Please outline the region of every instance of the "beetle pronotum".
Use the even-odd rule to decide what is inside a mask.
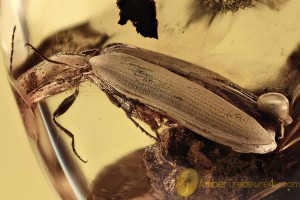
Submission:
[[[263,118],[257,111],[257,97],[241,88],[218,74],[185,61],[147,50],[123,44],[110,44],[101,51],[97,50],[91,50],[76,54],[69,54],[59,53],[47,59],[22,74],[15,82],[17,89],[29,106],[47,97],[52,96],[66,90],[77,87],[75,93],[65,99],[54,113],[53,118],[54,123],[72,138],[72,145],[74,153],[83,161],[77,153],[74,144],[74,135],[65,128],[56,122],[55,118],[66,112],[75,100],[78,94],[78,86],[82,81],[90,80],[106,93],[112,102],[121,107],[132,121],[143,130],[132,118],[132,115],[146,122],[156,132],[163,125],[169,125],[162,119],[167,119],[177,126],[183,126],[211,140],[230,147],[236,151],[246,153],[250,152],[261,154],[271,152],[276,148],[275,131],[266,127]],[[265,111],[264,106],[258,106],[260,110]],[[288,110],[283,114],[288,117]],[[280,124],[286,125],[292,121]],[[260,100],[263,104],[266,100]]]

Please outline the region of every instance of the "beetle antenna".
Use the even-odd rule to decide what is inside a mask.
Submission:
[[[11,76],[12,74],[12,64],[13,60],[14,48],[14,41],[16,28],[16,24],[13,29],[12,40],[11,44],[11,48],[10,63],[9,69]],[[13,79],[13,76],[12,77]]]
[[[13,62],[14,48],[14,44],[16,28],[16,24],[13,29],[12,39],[11,44],[11,52],[10,57],[9,72],[10,78],[8,79],[12,82],[11,83],[12,86],[19,95],[21,99],[25,102],[28,107],[31,108],[32,105],[31,104],[30,98],[29,98],[24,90],[19,85],[18,81],[14,78],[12,70],[13,66]]]
[[[25,46],[29,46],[39,57],[51,63],[57,64],[61,64],[68,65],[65,63],[49,59],[40,52],[38,51],[40,50],[38,50],[30,44],[29,43],[25,43]]]

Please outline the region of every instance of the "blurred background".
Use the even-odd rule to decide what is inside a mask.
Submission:
[[[18,107],[8,80],[7,71],[7,55],[5,55],[5,64],[1,50],[0,55],[0,138],[1,136],[0,145],[0,199],[36,200],[39,199],[49,200],[60,199],[47,177],[43,166],[40,165],[31,145],[29,140],[19,113]],[[44,24],[42,29],[45,33],[38,28],[34,32],[38,35],[32,36],[36,39],[34,43],[38,43],[48,34],[55,31],[54,30],[71,22],[74,24],[77,21],[83,21],[93,14],[92,7],[98,8],[94,6],[97,1],[90,1],[86,4],[85,1],[75,1],[68,0],[61,3],[61,1],[23,1],[13,0],[7,1],[5,0],[0,2],[1,14],[1,46],[5,48],[10,48],[10,44],[13,26],[17,24],[17,30],[20,38],[20,33],[21,29],[20,25],[25,10],[30,13],[26,19],[30,21],[33,27],[35,23]],[[65,19],[60,21],[50,15],[55,15],[55,10],[59,13],[66,12]],[[19,64],[17,59],[15,59],[15,67]],[[101,3],[105,5],[106,0]],[[67,5],[69,9],[66,10]]]
[[[48,181],[42,169],[39,165],[31,147],[21,119],[17,105],[8,81],[7,72],[3,66],[3,57],[1,53],[0,60],[0,89],[1,93],[0,98],[0,133],[1,137],[0,146],[0,188],[0,199],[4,199],[11,200],[9,199],[32,200],[41,199],[50,200],[57,199],[58,197]]]

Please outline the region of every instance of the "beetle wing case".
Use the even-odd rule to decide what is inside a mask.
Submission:
[[[234,105],[198,83],[187,78],[161,65],[154,55],[152,59],[152,52],[144,50],[143,56],[151,60],[156,60],[156,64],[126,53],[121,52],[107,51],[104,50],[102,54],[91,58],[89,62],[94,73],[103,84],[113,88],[120,93],[127,97],[138,101],[176,120],[182,125],[199,134],[209,139],[230,147],[239,152],[265,153],[273,151],[276,148],[275,135],[274,131],[265,129],[258,121]],[[181,65],[187,66],[192,64],[181,60]],[[192,68],[187,67],[189,73],[193,73]],[[178,66],[173,65],[172,68],[177,70]],[[172,57],[167,57],[167,59],[172,59]],[[222,78],[219,74],[217,78]],[[165,55],[159,54],[163,57]]]

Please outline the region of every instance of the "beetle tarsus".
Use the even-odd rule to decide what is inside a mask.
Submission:
[[[87,160],[83,160],[81,157],[77,152],[75,146],[75,142],[74,138],[75,139],[73,134],[68,130],[65,128],[60,124],[56,121],[56,117],[54,115],[53,117],[53,121],[56,126],[57,126],[66,134],[71,138],[71,143],[72,149],[74,153],[82,162],[87,163]]]

